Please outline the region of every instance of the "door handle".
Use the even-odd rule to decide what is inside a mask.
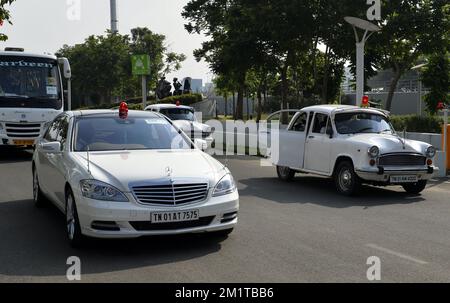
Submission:
[[[314,139],[316,137],[314,136],[309,136],[308,139]]]

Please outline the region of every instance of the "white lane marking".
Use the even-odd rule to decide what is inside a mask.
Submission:
[[[428,264],[428,262],[410,256],[385,248],[379,246],[374,244],[367,244],[366,246],[370,248],[374,249],[393,255],[403,259],[411,261],[419,264],[424,265]]]

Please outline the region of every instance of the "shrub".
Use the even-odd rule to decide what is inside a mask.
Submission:
[[[427,115],[429,116],[405,115],[402,116],[398,115],[391,116],[391,121],[396,131],[400,132],[406,129],[406,131],[410,132],[429,133],[442,133],[442,126],[443,122],[441,117],[437,116]]]
[[[185,95],[173,96],[169,97],[159,100],[158,99],[158,103],[163,103],[174,104],[178,101],[180,101],[181,105],[184,105],[189,106],[195,103],[202,102],[203,98],[201,94],[183,94]]]

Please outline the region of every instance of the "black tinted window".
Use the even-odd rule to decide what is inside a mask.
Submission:
[[[62,119],[62,117],[59,117],[53,121],[49,127],[44,137],[44,139],[50,142],[52,142],[57,141],[59,132],[60,130],[60,122]]]
[[[307,129],[306,128],[308,117],[307,113],[303,113],[301,114],[300,114],[294,123],[291,129],[291,130],[299,132],[303,132]]]
[[[325,134],[326,132],[327,123],[328,119],[328,115],[318,113],[315,115],[313,128],[312,132],[318,134]]]

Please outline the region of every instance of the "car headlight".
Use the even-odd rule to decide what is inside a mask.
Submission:
[[[426,151],[426,156],[429,158],[434,158],[436,154],[436,148],[432,146],[430,146]]]
[[[214,197],[221,196],[233,193],[236,189],[236,186],[233,178],[231,174],[227,174],[219,181],[214,190],[213,195]]]
[[[379,148],[376,146],[372,146],[368,151],[369,156],[372,158],[377,158],[379,156],[380,152]]]
[[[87,198],[97,200],[117,202],[128,202],[128,199],[121,191],[110,185],[96,180],[81,180],[80,183],[82,195]]]

